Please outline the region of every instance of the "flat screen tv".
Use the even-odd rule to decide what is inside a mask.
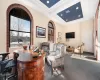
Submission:
[[[70,32],[65,34],[66,39],[71,38],[75,38],[75,32]]]

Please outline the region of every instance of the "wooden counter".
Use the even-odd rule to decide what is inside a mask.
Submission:
[[[25,62],[21,61],[18,61],[18,80],[44,80],[44,62],[45,54],[42,54],[44,55],[37,57],[39,58],[34,58],[32,59],[34,60]]]

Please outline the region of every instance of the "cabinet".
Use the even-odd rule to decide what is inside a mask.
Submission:
[[[34,59],[31,61],[25,62],[19,61],[18,64],[18,80],[44,80],[44,55],[41,56],[36,59]]]

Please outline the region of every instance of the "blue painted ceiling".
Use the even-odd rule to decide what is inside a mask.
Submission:
[[[56,3],[60,1],[61,0],[39,0],[49,8],[56,4]]]
[[[81,7],[81,3],[79,2],[74,5],[56,14],[66,22],[72,21],[78,19],[83,18],[82,8]]]

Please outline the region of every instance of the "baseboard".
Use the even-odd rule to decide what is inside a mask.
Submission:
[[[84,53],[91,54],[95,55],[93,54],[95,53],[90,52],[84,51]]]

